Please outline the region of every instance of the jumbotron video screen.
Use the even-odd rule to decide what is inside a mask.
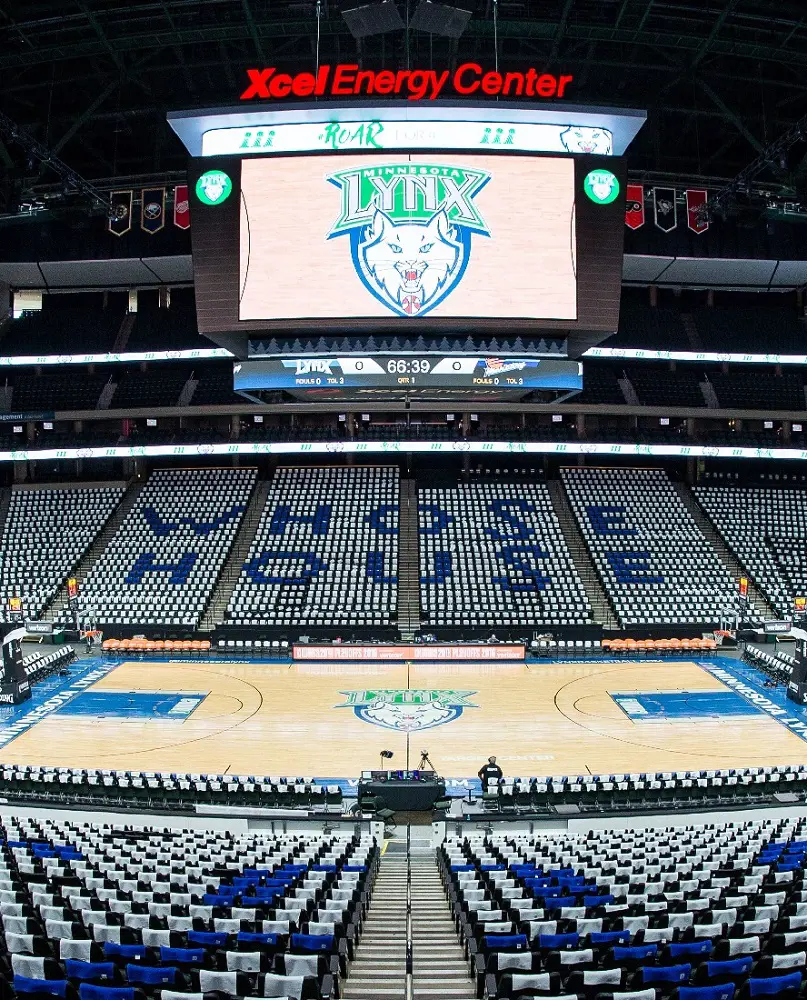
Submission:
[[[366,157],[343,157],[324,173],[320,158],[243,161],[241,175],[239,320],[286,320],[304,316],[316,319],[430,315],[448,318],[493,318],[576,319],[574,162],[563,158],[448,157],[401,155],[385,157],[382,163]],[[305,248],[305,268],[299,255],[288,251],[294,244]],[[285,193],[278,204],[277,191]]]
[[[200,331],[212,334],[220,331],[324,328],[330,330],[412,328],[496,329],[500,320],[515,328],[613,330],[618,320],[624,217],[624,157],[416,151],[248,157],[204,157],[191,161],[193,251]]]

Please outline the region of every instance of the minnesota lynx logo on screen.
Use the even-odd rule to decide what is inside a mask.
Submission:
[[[326,179],[341,191],[341,210],[326,238],[348,235],[353,266],[368,291],[395,314],[406,317],[425,315],[447,297],[462,280],[471,255],[472,235],[490,237],[490,232],[475,203],[476,196],[492,177],[489,172],[465,167],[410,163],[352,168],[329,174]]]

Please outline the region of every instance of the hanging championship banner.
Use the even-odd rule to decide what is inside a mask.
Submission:
[[[707,200],[707,191],[704,189],[686,189],[687,223],[689,228],[699,235],[709,229],[709,219],[704,215],[700,214],[701,207],[705,205]]]
[[[188,193],[188,185],[177,185],[174,192],[174,225],[181,229],[186,230],[190,227],[190,217]]]
[[[644,189],[642,184],[628,184],[626,194],[625,224],[634,231],[644,225],[645,221],[644,202]]]
[[[108,231],[117,236],[122,236],[132,228],[132,208],[133,190],[120,190],[110,192],[110,206],[108,218]]]
[[[653,188],[655,225],[663,231],[669,232],[677,228],[677,213],[675,193],[675,188]]]
[[[159,231],[165,226],[165,188],[155,188],[151,189],[142,189],[141,222],[141,228],[151,235]]]

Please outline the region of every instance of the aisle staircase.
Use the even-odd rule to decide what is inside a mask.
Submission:
[[[552,480],[547,483],[552,504],[577,573],[583,583],[592,611],[592,620],[605,628],[617,628],[617,620],[590,555],[566,496],[562,483],[558,480]]]
[[[223,622],[228,605],[255,537],[271,486],[271,481],[259,481],[254,490],[240,524],[228,557],[199,624],[199,631],[210,631]]]
[[[702,352],[704,348],[703,342],[694,317],[691,313],[681,313],[680,319],[688,340],[691,350],[697,352]]]
[[[135,505],[148,480],[144,478],[130,481],[119,504],[101,531],[76,565],[66,574],[65,581],[40,616],[43,620],[50,619],[56,620],[62,611],[68,607],[67,579],[75,577],[81,586],[95,562],[99,559],[129,513]]]
[[[446,901],[433,848],[426,846],[421,850],[414,848],[407,854],[405,841],[392,841],[382,859],[362,937],[343,989],[343,1000],[404,1000],[407,996],[407,875],[411,868],[411,921],[412,991],[409,995],[415,1000],[473,1000],[475,992]]]
[[[712,522],[698,503],[690,488],[682,482],[673,482],[673,486],[682,502],[711,547],[738,585],[741,577],[745,577],[749,580],[748,593],[751,614],[762,620],[779,618],[779,616],[768,602],[727,544]]]
[[[112,346],[112,353],[120,353],[124,352],[128,344],[136,318],[136,313],[127,313],[122,318]]]
[[[398,578],[397,612],[399,630],[403,641],[412,641],[420,630],[420,606],[418,504],[416,482],[412,479],[401,479],[399,490]]]
[[[617,380],[624,399],[628,405],[637,406],[642,405],[635,388],[626,374],[623,372],[623,376]]]
[[[2,533],[9,508],[11,499],[11,488],[2,488],[0,491],[0,536]]]

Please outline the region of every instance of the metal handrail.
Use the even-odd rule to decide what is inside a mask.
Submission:
[[[407,869],[406,892],[406,963],[405,996],[406,1000],[413,1000],[414,996],[413,967],[412,903],[411,868],[411,825],[407,821]]]

